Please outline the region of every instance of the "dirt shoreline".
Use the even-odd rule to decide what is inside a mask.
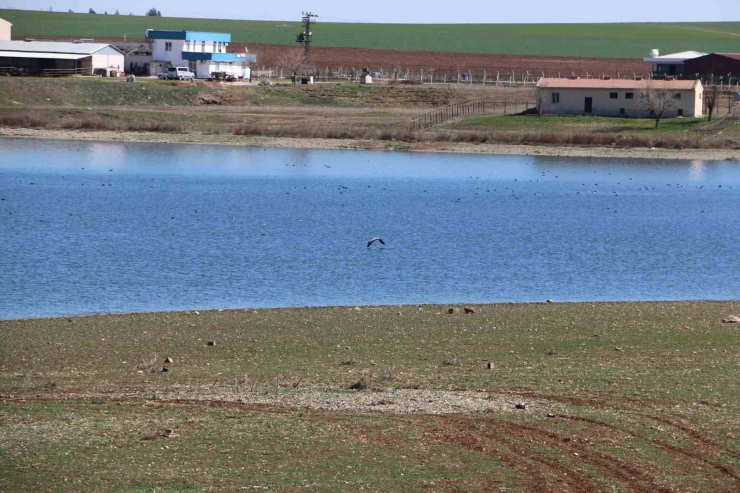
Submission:
[[[269,137],[240,137],[228,135],[170,134],[144,132],[121,132],[35,129],[19,128],[0,128],[0,138],[20,138],[77,141],[180,144],[199,144],[288,148],[350,150],[378,150],[472,154],[509,155],[531,155],[557,157],[604,157],[609,158],[685,160],[740,161],[740,149],[670,149],[646,148],[577,147],[533,145],[484,144],[429,142],[420,142],[408,143],[403,142],[347,139],[324,139]]]

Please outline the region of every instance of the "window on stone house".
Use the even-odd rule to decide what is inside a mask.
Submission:
[[[556,104],[560,103],[560,93],[552,93],[552,103]]]
[[[616,92],[611,92],[610,95],[610,99],[618,99],[618,93]]]

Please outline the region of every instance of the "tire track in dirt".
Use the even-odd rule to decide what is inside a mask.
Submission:
[[[729,467],[721,464],[714,463],[706,458],[710,454],[704,448],[697,451],[688,450],[668,443],[662,440],[649,438],[624,428],[613,425],[589,418],[569,415],[558,415],[558,417],[569,420],[581,422],[623,433],[638,439],[646,441],[670,453],[681,455],[694,461],[698,461],[715,469],[724,475],[729,477],[736,483],[740,480],[740,475]],[[644,418],[654,420],[676,428],[669,420],[650,416],[641,416]],[[728,452],[723,448],[715,444],[713,445],[720,450],[719,454],[716,449],[713,455],[717,456]],[[737,491],[738,485],[733,486],[725,491]],[[702,436],[702,435],[695,431],[697,435]]]
[[[670,492],[671,490],[663,486],[652,476],[638,467],[624,461],[570,442],[565,436],[531,425],[525,425],[494,418],[472,419],[448,418],[449,422],[455,423],[457,429],[467,429],[477,435],[462,435],[462,440],[453,438],[450,443],[464,446],[469,442],[478,444],[472,449],[483,452],[497,450],[492,447],[481,447],[480,434],[512,451],[507,457],[507,465],[528,474],[538,491],[562,491],[561,484],[555,489],[550,485],[545,472],[549,471],[555,474],[560,483],[566,483],[571,491],[580,492],[594,492],[603,491],[604,484],[562,463],[557,459],[551,459],[538,452],[533,452],[528,444],[535,436],[546,444],[549,449],[555,451],[560,455],[578,453],[579,460],[598,470],[607,477],[639,493]],[[495,428],[483,431],[475,426],[480,423],[495,424]],[[531,463],[539,464],[541,469],[533,467]]]

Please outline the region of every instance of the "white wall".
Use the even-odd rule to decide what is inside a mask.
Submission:
[[[92,61],[93,69],[100,68],[117,68],[117,69],[125,72],[124,58],[124,54],[92,54]]]
[[[202,79],[211,77],[211,74],[215,72],[224,72],[238,78],[242,77],[249,80],[251,70],[250,67],[242,67],[241,63],[205,61],[202,62],[198,62],[197,67],[196,77]]]
[[[182,54],[185,41],[181,40],[163,40],[157,39],[153,41],[152,60],[162,62],[169,62],[173,66],[187,66],[187,63],[183,62]],[[172,51],[166,51],[166,43],[172,43]]]
[[[0,19],[0,41],[11,41],[11,28],[12,24],[7,21]]]
[[[593,89],[539,88],[542,99],[542,106],[544,114],[575,114],[584,115],[585,97],[592,97],[592,112],[588,115],[603,116],[621,116],[645,118],[650,117],[649,111],[643,105],[640,97],[641,89]],[[675,90],[674,92],[681,94],[681,98],[664,116],[669,118],[678,116],[678,110],[682,108],[684,117],[702,117],[702,107],[700,97],[701,89],[697,90]],[[552,103],[552,93],[558,93],[560,97],[559,103]],[[633,99],[626,99],[625,93],[633,93]],[[618,99],[611,99],[609,94],[616,92]],[[620,108],[625,108],[625,115],[620,114]]]

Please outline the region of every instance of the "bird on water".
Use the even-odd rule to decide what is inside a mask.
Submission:
[[[381,243],[379,244],[385,245],[385,242],[379,237],[373,237],[368,241],[367,246],[367,248],[371,248],[370,247],[373,243],[377,241]]]

